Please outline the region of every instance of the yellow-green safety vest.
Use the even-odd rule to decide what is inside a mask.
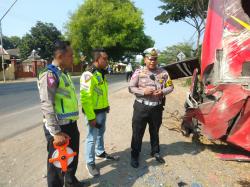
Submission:
[[[88,120],[92,120],[96,118],[96,116],[95,111],[103,109],[107,109],[109,107],[108,96],[108,85],[106,77],[103,78],[101,73],[97,70],[92,73],[88,71],[84,72],[81,77],[80,82],[80,96],[82,107],[86,116]]]
[[[58,120],[68,119],[69,120],[76,120],[79,118],[79,114],[78,103],[74,84],[70,76],[71,75],[66,74],[59,70],[56,66],[50,65],[47,67],[48,71],[52,71],[53,74],[57,77],[58,81],[58,88],[56,89],[55,100],[55,110],[57,117]],[[46,73],[46,70],[42,72],[40,77],[42,76],[43,73]]]

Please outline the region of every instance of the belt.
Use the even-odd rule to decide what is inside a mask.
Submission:
[[[58,124],[61,125],[67,125],[75,122],[77,120],[72,120],[65,119],[61,120],[58,120]]]
[[[57,123],[58,121],[58,125],[66,125],[76,122],[76,120],[72,120],[64,119],[62,120],[58,120]],[[43,118],[43,123],[45,123],[46,125],[47,122],[45,118]]]
[[[155,102],[153,102],[145,100],[140,99],[136,99],[136,101],[142,104],[149,106],[157,106],[161,104],[163,103],[161,101]]]

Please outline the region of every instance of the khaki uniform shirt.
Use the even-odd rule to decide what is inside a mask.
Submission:
[[[130,81],[129,86],[129,91],[135,95],[137,99],[141,99],[145,101],[156,102],[161,102],[163,98],[163,97],[155,96],[145,96],[144,93],[144,88],[151,88],[155,90],[157,90],[161,89],[163,93],[163,96],[164,96],[168,94],[173,91],[174,87],[170,78],[167,71],[164,69],[160,68],[156,68],[156,69],[152,71],[147,69],[147,67],[142,68],[144,69],[137,69],[133,75]]]

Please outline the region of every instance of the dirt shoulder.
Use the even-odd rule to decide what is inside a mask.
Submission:
[[[85,168],[84,152],[86,132],[86,127],[83,123],[83,116],[81,116],[78,125],[81,134],[80,149],[80,158],[78,168],[77,175],[80,180],[89,180],[92,186],[178,186],[178,184],[184,186],[190,186],[193,184],[199,184],[203,186],[230,186],[250,186],[250,164],[241,162],[230,162],[222,161],[216,158],[217,153],[231,148],[220,145],[214,145],[210,143],[203,145],[196,143],[192,143],[191,139],[183,137],[178,130],[180,122],[178,119],[183,113],[183,105],[187,89],[179,82],[175,82],[175,91],[167,97],[166,108],[164,112],[164,121],[160,131],[161,152],[167,162],[165,165],[159,165],[155,160],[150,157],[150,141],[148,130],[146,130],[143,142],[143,150],[140,157],[140,166],[137,170],[130,167],[130,144],[132,128],[131,129],[132,108],[134,96],[128,93],[127,89],[122,89],[110,95],[110,100],[111,110],[108,116],[105,137],[106,152],[120,156],[120,161],[116,162],[106,161],[97,161],[97,165],[101,171],[101,177],[93,179],[89,177]],[[23,187],[28,187],[32,186],[41,187],[46,186],[46,144],[41,124],[41,126],[26,132],[0,143],[0,186]]]

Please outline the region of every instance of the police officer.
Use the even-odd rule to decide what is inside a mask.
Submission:
[[[71,67],[73,60],[73,52],[68,41],[57,41],[54,46],[54,59],[51,65],[48,65],[46,69],[39,74],[38,85],[41,103],[41,107],[44,118],[44,130],[47,141],[48,158],[50,158],[55,150],[53,144],[60,146],[66,143],[66,139],[70,139],[69,147],[73,149],[74,152],[77,152],[77,156],[75,156],[72,163],[68,167],[68,171],[64,174],[62,173],[60,168],[56,168],[52,163],[47,162],[47,181],[49,187],[70,187],[77,187],[84,186],[84,183],[78,181],[75,175],[78,163],[79,143],[79,133],[77,125],[77,120],[79,115],[78,108],[78,103],[75,91],[75,88],[70,76],[64,69]]]
[[[86,167],[88,171],[90,176],[95,177],[100,175],[99,169],[95,166],[95,159],[118,160],[118,156],[111,156],[105,152],[104,143],[104,135],[106,123],[106,116],[109,111],[108,92],[108,83],[106,77],[107,72],[106,68],[108,64],[108,56],[106,52],[102,49],[95,49],[93,52],[93,62],[89,69],[82,74],[80,81],[80,92],[82,107],[84,113],[88,131],[87,134],[85,151],[86,163]]]
[[[142,141],[145,130],[147,124],[149,124],[149,128],[151,148],[151,156],[156,158],[155,159],[162,164],[166,161],[160,156],[159,137],[159,129],[162,123],[162,116],[164,103],[166,95],[173,91],[174,88],[171,80],[166,70],[162,69],[157,66],[157,61],[158,53],[156,48],[149,48],[144,51],[144,59],[145,67],[141,69],[136,70],[132,77],[130,81],[129,88],[130,93],[134,93],[136,97],[133,108],[134,108],[132,122],[132,127],[131,156],[131,166],[135,168],[139,168],[139,161],[138,161],[141,150]]]

